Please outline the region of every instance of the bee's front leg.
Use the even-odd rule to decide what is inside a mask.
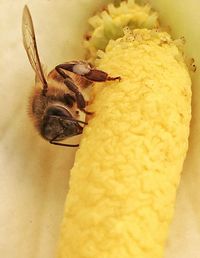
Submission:
[[[86,104],[86,102],[82,94],[79,90],[77,86],[74,83],[70,77],[69,77],[64,80],[64,84],[68,87],[68,89],[75,93],[75,95],[77,103],[78,108],[82,111],[87,114],[94,114],[91,112],[89,112],[85,110]]]
[[[62,69],[61,67],[57,66],[56,69],[59,74],[64,78],[64,83],[68,88],[71,91],[75,94],[76,101],[77,103],[77,107],[82,111],[87,114],[92,114],[92,113],[85,110],[86,104],[86,102],[82,94],[79,90],[78,88],[73,81],[69,76],[70,75],[65,74],[65,73]]]
[[[114,80],[121,80],[121,77],[119,76],[115,77],[111,77],[105,72],[104,71],[92,68],[90,64],[84,61],[77,61],[77,62],[61,64],[55,67],[57,68],[55,68],[59,73],[59,69],[62,73],[63,72],[62,69],[65,70],[72,72],[78,75],[82,76],[86,79],[93,82],[102,82]]]
[[[64,79],[64,83],[68,88],[71,91],[75,94],[76,99],[78,108],[80,109],[84,109],[86,107],[86,103],[84,98],[82,94],[79,90],[78,88],[72,80],[72,79],[68,77]]]
[[[94,82],[104,82],[106,81],[119,80],[120,82],[121,78],[120,76],[115,77],[111,77],[105,72],[101,70],[93,69],[91,69],[89,73],[85,74],[84,77],[88,80]]]

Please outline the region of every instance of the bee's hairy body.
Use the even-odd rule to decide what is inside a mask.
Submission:
[[[68,128],[68,133],[65,130],[65,136],[60,132],[61,128],[60,128],[59,124],[61,120],[54,117],[54,119],[48,118],[48,110],[51,109],[51,115],[54,110],[55,114],[59,112],[55,110],[55,107],[58,107],[66,111],[70,111],[71,116],[76,120],[80,120],[84,114],[78,109],[75,94],[68,89],[63,82],[63,78],[60,77],[58,73],[54,70],[50,72],[47,79],[48,85],[48,91],[44,96],[42,93],[42,86],[40,82],[37,83],[35,88],[31,96],[29,107],[29,114],[33,121],[36,128],[39,132],[41,136],[47,140],[52,140],[56,135],[60,134],[58,138],[59,140],[66,138],[68,134],[71,136],[73,135],[73,126],[74,122],[70,121],[65,121],[63,125],[69,125],[72,129]],[[78,130],[74,131],[75,134],[82,131],[82,127],[78,126]],[[80,84],[78,79],[73,79],[78,83]],[[49,133],[46,132],[49,130]],[[48,127],[48,123],[50,124]]]
[[[36,87],[32,95],[30,103],[30,114],[36,128],[42,137],[47,140],[52,144],[71,147],[77,147],[78,144],[73,145],[69,144],[59,143],[58,142],[70,137],[81,134],[83,130],[84,125],[86,125],[85,118],[80,118],[80,114],[92,114],[86,110],[87,102],[81,89],[85,88],[94,81],[101,82],[108,80],[113,80],[120,79],[120,77],[109,77],[107,73],[103,71],[94,69],[90,64],[84,61],[73,61],[57,65],[54,70],[52,70],[46,78],[42,68],[37,48],[36,39],[32,20],[30,12],[27,6],[24,7],[22,22],[23,42],[31,65],[36,75]]]

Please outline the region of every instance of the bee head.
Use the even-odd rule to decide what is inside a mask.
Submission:
[[[82,133],[83,128],[80,125],[73,117],[69,110],[67,108],[57,104],[51,104],[45,111],[45,112],[41,125],[41,134],[45,139],[50,140],[55,139],[56,137],[56,141],[60,141],[68,137],[71,137]]]

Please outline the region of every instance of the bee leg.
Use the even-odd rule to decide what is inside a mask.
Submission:
[[[70,147],[79,147],[79,144],[73,144],[75,145],[69,144],[65,144],[50,140],[49,143],[59,146]]]
[[[65,73],[62,69],[63,69],[62,65],[57,65],[59,66],[55,66],[57,67],[55,68],[58,73],[64,78],[64,83],[68,88],[71,91],[75,94],[76,99],[78,107],[78,108],[82,110],[83,109],[86,107],[86,103],[84,98],[82,94],[79,90],[78,88],[73,81],[70,76]],[[67,65],[66,63],[65,65]]]
[[[55,67],[56,71],[62,75],[63,74],[65,74],[63,70],[69,71],[81,76],[82,76],[86,79],[92,82],[102,82],[116,80],[121,80],[121,77],[119,76],[115,77],[111,77],[105,72],[104,71],[92,68],[90,64],[86,62],[80,61],[78,62],[61,64]]]
[[[76,103],[77,101],[77,107],[86,114],[88,115],[92,115],[93,113],[94,112],[90,112],[86,110],[85,111],[86,103],[86,102],[83,96],[79,90],[78,89],[76,85],[75,86],[75,83],[73,87],[75,88],[70,87],[72,86],[71,83],[72,82],[71,79],[67,80],[69,79],[65,79],[64,82],[67,87],[72,91],[75,93]]]
[[[57,146],[71,147],[79,147],[79,144],[65,144],[57,142],[56,140],[59,136],[58,134],[57,136],[53,138],[53,139],[49,141],[50,144],[59,145]]]
[[[77,86],[74,83],[70,77],[64,80],[65,85],[69,88],[68,89],[75,93],[75,95],[77,103],[78,108],[86,114],[90,115],[94,113],[85,110],[86,104],[86,102],[82,94],[79,90]]]
[[[68,78],[65,78],[64,83],[68,88],[71,91],[75,94],[76,102],[77,100],[77,105],[79,109],[84,109],[86,106],[86,102],[82,94],[79,90],[77,86],[74,83],[70,77],[66,77]]]
[[[93,69],[91,69],[91,70],[88,74],[84,75],[85,78],[90,81],[95,82],[103,82],[110,81],[119,80],[120,82],[121,78],[120,76],[115,77],[111,77],[105,72],[101,70]]]
[[[64,78],[64,83],[68,88],[70,90],[75,94],[76,99],[78,108],[86,114],[90,115],[94,113],[85,110],[86,104],[86,102],[82,94],[79,90],[77,86],[75,85],[73,81],[70,77],[70,76],[65,73],[62,69],[65,69],[62,67],[67,67],[67,65],[69,66],[69,64],[64,64],[63,65],[59,65],[55,68],[58,73]]]

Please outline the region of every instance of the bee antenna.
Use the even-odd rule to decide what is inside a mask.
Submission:
[[[83,121],[72,118],[70,118],[66,117],[66,120],[72,121],[84,124],[84,125],[88,125],[88,123]]]
[[[84,125],[88,125],[88,123],[80,120],[75,119],[71,117],[63,116],[52,115],[51,117],[61,118],[65,120],[72,121],[84,124]]]

